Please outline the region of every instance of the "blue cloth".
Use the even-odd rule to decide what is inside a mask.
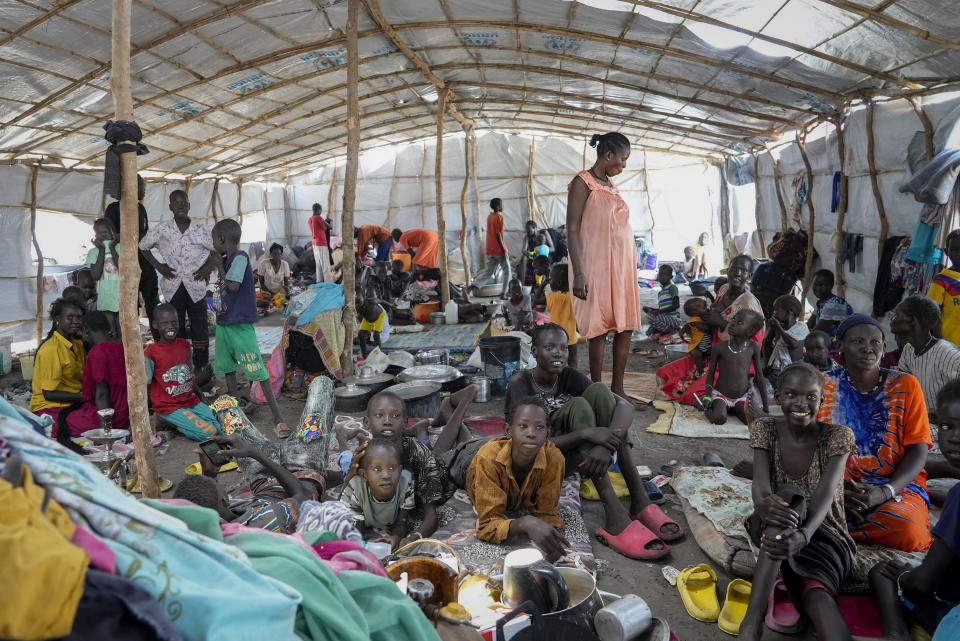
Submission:
[[[960,149],[949,149],[939,153],[899,187],[899,192],[913,193],[918,202],[933,204],[946,204],[949,198],[960,172]]]
[[[835,213],[840,203],[841,193],[841,189],[843,181],[843,173],[839,171],[834,173],[831,200],[831,212]]]
[[[320,313],[333,309],[342,309],[345,305],[345,299],[342,286],[335,283],[318,283],[310,286],[306,292],[295,297],[294,304],[288,305],[284,312],[284,317],[297,313],[300,313],[295,328],[313,321]],[[306,302],[305,309],[301,303]]]
[[[378,246],[376,260],[379,262],[387,262],[391,260],[391,252],[390,252],[393,242],[392,237],[389,237]]]
[[[117,574],[138,584],[155,598],[185,641],[228,638],[232,641],[259,641],[263,639],[295,640],[294,623],[301,597],[298,592],[255,571],[246,556],[237,548],[187,529],[182,521],[163,514],[123,492],[94,466],[51,439],[37,435],[7,402],[0,398],[0,433],[31,469],[38,482],[48,487],[52,498],[67,509],[72,519],[107,545],[117,555]]]
[[[225,281],[239,282],[240,286],[238,291],[231,293],[224,282],[222,296],[224,303],[224,309],[217,316],[217,325],[226,325],[244,323],[255,323],[259,320],[256,305],[256,296],[253,275],[247,255],[241,251],[237,251],[229,256],[225,264],[226,273]],[[239,266],[243,265],[243,271],[241,276]],[[234,266],[239,261],[236,270]]]
[[[944,541],[957,558],[960,559],[960,483],[952,487],[948,494],[944,504],[940,518],[931,531],[932,535]]]
[[[924,264],[939,265],[942,252],[934,247],[939,229],[939,227],[927,225],[918,219],[915,229],[909,248],[906,255],[907,260]]]
[[[955,641],[960,638],[960,605],[952,609],[940,622],[932,638],[932,641]]]

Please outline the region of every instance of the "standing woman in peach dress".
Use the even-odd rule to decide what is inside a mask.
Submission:
[[[641,329],[641,309],[637,279],[636,246],[629,220],[629,210],[611,179],[623,171],[631,152],[629,140],[620,133],[613,132],[602,135],[595,134],[589,144],[597,149],[597,160],[590,169],[579,172],[569,185],[566,226],[567,226],[574,314],[580,333],[589,340],[590,379],[597,383],[601,378],[606,334],[614,332],[613,353],[612,392],[624,398],[623,378],[633,330]]]

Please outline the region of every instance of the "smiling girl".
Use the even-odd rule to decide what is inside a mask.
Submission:
[[[778,572],[782,577],[788,594],[798,610],[809,615],[820,639],[849,639],[849,633],[837,607],[836,598],[840,585],[850,569],[855,552],[855,543],[846,529],[842,480],[847,457],[856,451],[854,434],[848,427],[818,421],[817,416],[824,397],[824,379],[816,368],[806,363],[793,363],[782,370],[777,396],[785,416],[757,418],[750,424],[750,439],[754,454],[754,476],[752,490],[755,511],[747,523],[751,537],[760,547],[747,614],[740,627],[740,636],[747,639],[760,640],[767,603]]]

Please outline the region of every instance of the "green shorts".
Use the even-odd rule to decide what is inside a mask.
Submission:
[[[240,365],[247,380],[252,382],[269,380],[269,375],[263,363],[253,323],[237,323],[226,325],[218,325],[216,331],[214,369],[214,374],[219,375],[228,374],[236,371],[238,365]]]
[[[161,419],[175,426],[182,434],[196,441],[203,441],[221,433],[220,425],[212,409],[206,404],[201,402],[190,408],[184,408],[176,410],[168,414],[157,414]]]

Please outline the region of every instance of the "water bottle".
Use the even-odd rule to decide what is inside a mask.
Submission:
[[[447,302],[444,309],[445,315],[445,321],[447,325],[454,325],[458,323],[458,304],[452,299]]]

